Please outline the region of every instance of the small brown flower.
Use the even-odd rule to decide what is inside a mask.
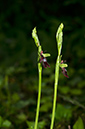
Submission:
[[[67,75],[67,70],[63,67],[61,67],[63,75],[68,78],[70,77]],[[61,64],[64,64],[62,63],[67,62],[62,60],[61,59]]]
[[[46,58],[42,55],[43,53],[43,51],[41,51],[40,56],[41,56],[40,59],[40,63],[42,63],[43,67],[48,68],[46,67],[50,67],[50,65],[48,63]]]

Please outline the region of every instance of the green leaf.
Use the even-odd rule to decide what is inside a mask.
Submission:
[[[40,123],[39,121],[38,128],[39,129],[44,129],[44,127],[46,124],[46,122],[45,121],[41,121]]]
[[[26,115],[23,113],[21,113],[17,115],[17,117],[20,121],[21,119],[21,122],[26,120]]]
[[[40,107],[40,111],[43,112],[47,112],[52,106],[51,102],[49,102],[44,104]]]
[[[62,87],[58,87],[59,91],[64,94],[66,94],[70,92],[70,90],[71,90],[69,86],[64,86]]]
[[[34,122],[30,121],[25,122],[27,123],[28,127],[28,129],[34,129]]]
[[[11,75],[15,70],[16,69],[12,66],[10,67],[7,69],[6,68],[6,73],[7,75]]]
[[[80,89],[74,89],[70,91],[71,94],[76,95],[81,95],[82,94],[82,90]]]
[[[16,103],[17,102],[21,99],[20,98],[18,94],[16,93],[15,93],[10,97],[12,97],[12,101]]]
[[[8,129],[11,125],[11,122],[9,120],[5,120],[2,125],[2,127],[7,127]]]
[[[66,108],[62,105],[61,104],[57,104],[56,113],[55,114],[55,118],[60,121],[61,121],[61,119],[69,120],[71,118],[72,114],[71,109],[67,108]]]
[[[30,101],[28,100],[23,100],[25,101],[21,100],[20,101],[15,104],[17,105],[15,105],[17,109],[20,109],[26,107],[28,104],[29,106]]]
[[[43,129],[46,124],[46,122],[44,121],[42,121],[38,123],[38,128],[36,129]],[[27,121],[28,129],[34,129],[34,122],[32,121]]]
[[[37,35],[36,26],[32,31],[32,36],[34,39],[35,43],[37,47],[40,46],[39,40]]]
[[[82,120],[80,116],[74,125],[73,128],[74,129],[84,129],[84,125]]]

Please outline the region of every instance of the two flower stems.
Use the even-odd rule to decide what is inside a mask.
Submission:
[[[55,115],[56,103],[57,99],[56,101],[57,97],[57,89],[58,83],[59,69],[59,55],[56,62],[55,76],[55,80],[54,91],[54,99],[53,103],[52,116],[50,129],[53,129],[54,121]],[[40,105],[41,91],[41,87],[42,73],[42,67],[40,63],[38,63],[39,77],[39,84],[38,95],[37,108],[36,113],[35,124],[34,129],[37,129],[38,124],[39,110]]]
[[[61,67],[60,64],[61,59],[61,55],[59,54],[61,54],[62,44],[62,38],[63,34],[62,30],[63,28],[63,24],[61,23],[56,34],[56,37],[58,49],[58,56],[56,61],[55,72],[55,77],[54,92],[53,107],[52,111],[52,115],[50,129],[53,129],[55,114],[56,105],[57,97],[57,91],[58,85],[59,71],[59,67]],[[41,87],[42,73],[42,66],[40,62],[38,63],[39,77],[39,82],[38,97],[37,106],[36,115],[34,129],[37,129],[38,125],[39,110],[40,106],[41,91]],[[32,37],[34,38],[36,46],[38,47],[38,60],[40,58],[39,55],[39,54],[41,51],[42,50],[39,42],[38,37],[36,33],[36,31],[37,33],[36,28],[34,28],[32,33]],[[45,55],[48,56],[48,55],[49,54]],[[65,67],[67,67],[66,65]]]

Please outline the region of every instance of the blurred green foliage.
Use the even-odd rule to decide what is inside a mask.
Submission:
[[[82,120],[80,116],[74,125],[73,128],[74,129],[84,129],[84,125]]]
[[[27,125],[26,121],[30,122],[34,121],[36,108],[37,98],[38,81],[37,64],[37,51],[33,40],[31,34],[33,29],[36,25],[38,32],[39,38],[41,42],[43,49],[50,53],[51,53],[51,57],[47,59],[50,64],[51,68],[47,69],[43,69],[42,92],[41,103],[40,116],[39,120],[41,123],[38,127],[45,129],[49,128],[50,122],[52,103],[53,95],[54,73],[55,60],[57,52],[56,47],[56,40],[55,36],[57,28],[61,22],[65,24],[64,31],[64,37],[62,53],[63,57],[62,58],[67,61],[69,67],[68,68],[69,79],[65,78],[60,71],[58,93],[58,102],[57,106],[60,107],[57,110],[61,117],[57,119],[57,115],[56,113],[55,128],[62,129],[66,129],[69,124],[72,128],[79,116],[81,116],[83,123],[85,123],[85,79],[85,42],[84,44],[85,38],[85,1],[73,0],[68,1],[68,0],[39,1],[31,0],[26,1],[22,0],[18,0],[12,1],[1,0],[0,3],[0,122],[3,121],[1,126],[1,122],[0,126],[5,129],[9,128],[12,129],[21,129],[29,127],[29,122]],[[79,118],[79,123],[82,123]],[[64,116],[68,115],[68,117]],[[61,107],[58,106],[61,105]]]

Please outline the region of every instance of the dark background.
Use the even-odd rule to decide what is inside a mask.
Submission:
[[[66,112],[62,112],[61,117],[57,118],[57,114],[55,120],[55,128],[57,128],[59,123],[62,126],[58,129],[66,129],[69,124],[72,126],[80,115],[85,124],[85,106],[84,108],[85,102],[85,79],[85,46],[85,2],[84,0],[78,1],[80,0],[54,0],[50,1],[48,0],[44,1],[34,0],[17,0],[13,1],[9,0],[8,1],[4,0],[0,0],[0,114],[3,120],[3,121],[8,120],[11,124],[10,129],[22,129],[27,127],[26,121],[35,121],[35,114],[37,102],[38,81],[37,62],[37,49],[31,35],[32,29],[36,26],[39,39],[42,46],[43,50],[50,53],[52,55],[48,59],[49,65],[50,63],[51,68],[43,69],[42,91],[41,104],[40,114],[39,121],[43,121],[47,123],[40,128],[49,128],[50,124],[50,119],[52,107],[53,92],[54,80],[54,75],[55,63],[57,55],[56,33],[58,26],[62,23],[64,24],[63,37],[63,41],[62,56],[63,60],[67,60],[68,66],[67,70],[68,70],[69,79],[64,77],[60,70],[58,94],[58,101],[57,103],[61,104],[64,109],[64,107],[69,108],[69,118],[65,117]],[[62,108],[58,111],[61,112]]]

